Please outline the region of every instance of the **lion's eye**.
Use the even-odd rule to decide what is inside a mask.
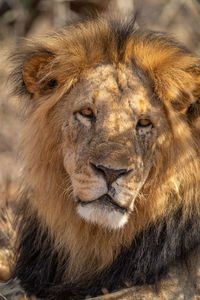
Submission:
[[[80,115],[86,118],[91,119],[94,117],[93,111],[89,108],[86,108],[80,111],[79,112]]]
[[[153,126],[152,122],[148,119],[140,119],[137,124],[137,127],[146,127]]]
[[[76,111],[72,114],[74,114],[75,119],[87,127],[90,127],[93,122],[96,118],[95,119],[95,115],[92,109],[90,108],[85,108],[78,111]]]

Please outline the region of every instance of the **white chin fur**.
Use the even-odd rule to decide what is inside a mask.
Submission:
[[[100,225],[109,229],[117,229],[121,228],[126,224],[128,220],[128,216],[127,214],[123,214],[116,210],[109,210],[105,208],[94,205],[96,204],[91,204],[84,206],[83,207],[80,203],[77,207],[77,211],[80,216],[85,220],[88,222],[93,223]]]

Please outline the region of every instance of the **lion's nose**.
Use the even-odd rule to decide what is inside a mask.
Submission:
[[[117,180],[118,178],[122,176],[127,175],[131,172],[131,170],[123,169],[113,169],[106,167],[102,165],[95,165],[94,163],[90,163],[91,166],[96,173],[101,173],[104,177],[109,188],[113,182]]]

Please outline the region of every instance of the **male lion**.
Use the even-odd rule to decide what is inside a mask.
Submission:
[[[100,18],[74,25],[42,39],[35,40],[22,46],[14,56],[17,66],[13,73],[16,91],[25,97],[28,109],[22,144],[24,184],[19,226],[17,256],[13,277],[17,277],[28,294],[32,294],[45,299],[82,299],[87,295],[95,296],[103,294],[100,288],[104,287],[111,291],[123,288],[128,281],[131,286],[158,282],[172,264],[186,258],[200,243],[200,133],[196,122],[199,115],[200,77],[200,60],[166,34],[141,30],[135,27],[134,20],[125,20]]]

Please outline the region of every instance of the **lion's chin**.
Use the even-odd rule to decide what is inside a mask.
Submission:
[[[101,206],[94,202],[95,203],[90,203],[87,205],[78,204],[77,207],[77,211],[80,216],[85,220],[90,223],[97,224],[101,226],[105,227],[110,230],[115,230],[121,228],[127,223],[128,219],[128,213],[124,213],[118,210],[113,209],[109,209],[109,208],[105,206],[105,207]]]

